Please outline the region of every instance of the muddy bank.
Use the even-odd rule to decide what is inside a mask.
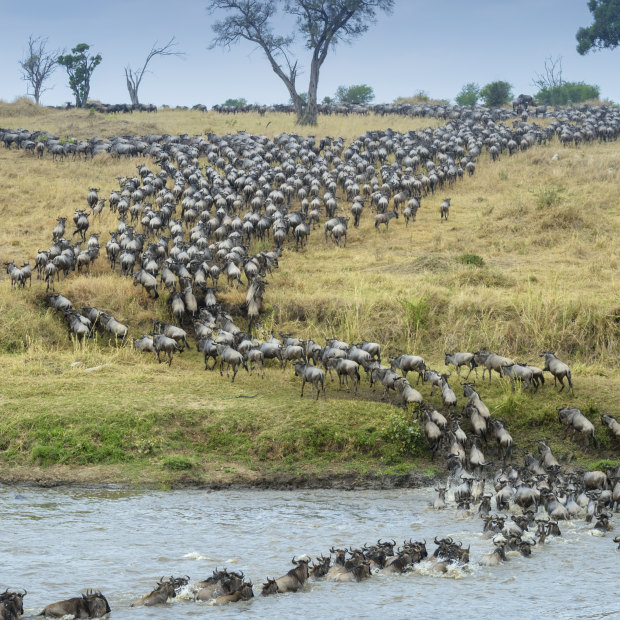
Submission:
[[[45,468],[18,467],[0,468],[0,485],[21,485],[45,488],[61,487],[87,487],[168,488],[172,489],[199,488],[212,490],[233,489],[254,489],[277,490],[317,489],[355,490],[364,489],[377,490],[403,488],[418,488],[431,485],[446,473],[431,474],[416,470],[398,474],[375,471],[364,473],[337,470],[309,471],[300,473],[276,472],[260,472],[236,466],[205,468],[199,472],[171,474],[160,469],[147,469],[129,472],[119,467],[74,467],[52,466]]]

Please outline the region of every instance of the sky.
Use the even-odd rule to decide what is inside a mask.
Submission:
[[[546,57],[562,57],[563,79],[599,85],[602,97],[620,103],[620,49],[594,52],[582,57],[576,51],[576,30],[593,22],[584,0],[396,0],[392,14],[381,13],[366,33],[349,44],[341,44],[331,51],[321,70],[317,97],[333,96],[339,85],[367,84],[374,89],[376,103],[385,103],[423,91],[433,98],[452,100],[466,82],[482,85],[499,79],[512,83],[514,94],[536,92],[531,80],[543,71]],[[124,66],[140,67],[155,41],[162,43],[175,36],[184,57],[154,57],[139,89],[141,103],[191,106],[200,103],[210,107],[231,98],[244,98],[250,103],[268,104],[289,102],[288,91],[273,72],[261,50],[244,41],[228,50],[209,48],[215,16],[207,13],[205,0],[52,0],[0,0],[0,22],[3,26],[0,41],[0,100],[11,101],[26,93],[27,84],[20,77],[19,59],[23,58],[29,35],[48,37],[48,48],[69,51],[78,43],[86,43],[104,58],[92,75],[90,98],[107,103],[130,102],[124,78]],[[59,105],[74,100],[64,67],[57,68],[40,100],[43,105]],[[309,54],[300,40],[295,48],[302,71],[297,83],[298,93],[307,91]],[[276,28],[292,24],[284,18],[276,21]]]

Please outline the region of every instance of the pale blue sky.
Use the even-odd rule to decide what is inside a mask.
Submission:
[[[472,81],[482,84],[500,79],[512,82],[515,94],[535,92],[531,82],[536,72],[542,70],[546,56],[563,56],[564,79],[599,84],[602,96],[620,102],[620,50],[596,52],[584,57],[577,55],[575,35],[578,28],[592,23],[586,0],[397,0],[393,15],[379,15],[379,20],[366,34],[350,45],[341,45],[327,58],[320,75],[319,98],[333,94],[338,86],[366,83],[375,89],[375,102],[386,102],[423,90],[433,97],[453,100],[463,84]],[[191,106],[199,102],[211,106],[232,97],[245,97],[250,103],[283,103],[289,99],[286,89],[272,71],[261,52],[244,42],[228,51],[208,49],[213,18],[206,12],[204,0],[21,0],[0,0],[0,22],[3,26],[0,41],[0,99],[10,101],[26,92],[26,83],[20,80],[18,63],[30,34],[48,36],[50,46],[68,50],[83,41],[104,58],[92,77],[91,98],[110,103],[129,102],[123,70],[125,64],[140,65],[156,39],[163,43],[174,35],[186,57],[155,58],[140,88],[140,101],[147,103]],[[56,105],[73,100],[64,68],[57,69],[50,83],[54,88],[42,95],[42,104]],[[307,72],[298,78],[298,91],[307,91]],[[308,52],[299,47],[300,64],[308,67]]]

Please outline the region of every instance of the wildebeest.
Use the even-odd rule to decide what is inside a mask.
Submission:
[[[317,401],[321,391],[322,390],[325,399],[325,374],[322,370],[307,363],[297,362],[294,363],[295,371],[295,376],[300,376],[302,379],[301,398],[303,394],[305,383],[309,382],[311,386],[311,397],[314,398],[313,394],[315,388],[317,393],[316,397]]]
[[[401,370],[402,376],[406,378],[409,371],[413,371],[418,373],[418,377],[416,385],[419,383],[420,379],[424,379],[424,373],[426,369],[425,361],[422,357],[413,355],[402,354],[397,357],[389,361],[390,365],[393,370]]]
[[[467,380],[472,370],[474,370],[477,377],[477,365],[473,353],[464,352],[450,353],[446,352],[444,364],[447,366],[450,364],[456,366],[457,373],[460,377],[460,367],[465,366],[469,368],[468,376],[464,378]]]
[[[23,599],[27,592],[26,590],[20,591],[11,591],[7,589],[4,593],[0,593],[0,620],[18,620],[23,615]]]
[[[167,581],[162,577],[161,581],[157,582],[157,587],[149,593],[132,602],[129,607],[146,606],[152,606],[166,603],[168,599],[176,597],[176,590],[189,582],[189,577],[183,578],[178,578],[170,577]]]
[[[441,204],[440,207],[440,218],[443,222],[443,220],[447,221],[448,220],[450,204],[451,198],[445,198]]]
[[[292,562],[297,566],[286,573],[288,574],[276,579],[277,591],[280,593],[295,592],[304,586],[309,576],[308,563],[309,565],[309,558],[304,558],[296,559],[294,556]]]
[[[591,438],[595,448],[598,448],[598,441],[595,434],[595,427],[583,414],[578,408],[563,407],[558,409],[558,418],[560,422],[568,427],[572,427],[574,436],[575,432],[579,432]]]
[[[513,360],[509,358],[501,356],[493,352],[485,351],[478,351],[474,353],[474,359],[476,364],[484,366],[482,375],[482,379],[484,379],[485,372],[489,372],[489,383],[491,380],[491,371],[494,370],[501,376],[503,376],[502,367],[515,364]]]
[[[59,618],[68,615],[72,615],[76,618],[98,618],[102,617],[111,611],[107,600],[101,592],[96,592],[88,591],[80,597],[76,597],[47,605],[39,615],[41,616]]]
[[[553,351],[549,351],[541,353],[540,357],[544,357],[545,363],[543,370],[551,373],[554,377],[554,385],[556,385],[558,380],[562,386],[558,392],[562,392],[565,386],[563,379],[566,377],[570,391],[573,390],[571,371],[568,365],[558,359]]]
[[[219,595],[215,600],[215,605],[221,605],[233,602],[244,601],[250,600],[254,596],[253,591],[253,587],[251,582],[244,582],[234,593]]]

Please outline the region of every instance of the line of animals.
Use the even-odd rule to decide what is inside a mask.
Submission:
[[[555,537],[562,537],[559,522],[583,518],[592,525],[592,534],[604,536],[613,529],[611,522],[613,511],[620,512],[620,467],[580,474],[563,469],[547,444],[539,442],[540,459],[527,455],[523,466],[500,469],[489,479],[480,478],[465,471],[455,473],[446,483],[435,488],[438,497],[427,508],[437,510],[454,509],[454,517],[460,519],[480,518],[482,522],[481,537],[492,541],[493,549],[478,560],[479,565],[486,567],[497,566],[514,555],[530,558],[534,548],[541,548]],[[406,540],[398,547],[394,539],[356,548],[333,548],[312,560],[308,555],[292,558],[293,567],[279,578],[267,578],[260,590],[262,596],[296,592],[306,589],[310,581],[362,582],[377,574],[394,575],[416,570],[421,573],[441,575],[454,570],[467,570],[471,545],[466,548],[451,537],[435,537],[436,550],[429,556],[425,541]],[[153,590],[132,602],[129,607],[162,605],[174,597],[220,605],[249,600],[254,597],[254,586],[242,572],[216,568],[211,576],[191,584],[189,576],[161,579]],[[81,596],[47,605],[39,615],[49,617],[99,618],[111,612],[107,599],[100,591],[89,590]],[[17,620],[23,613],[23,600],[27,590],[7,590],[0,595],[0,620]],[[453,499],[446,498],[450,482],[454,482]],[[613,539],[620,551],[620,536]],[[486,483],[494,490],[485,492]]]

